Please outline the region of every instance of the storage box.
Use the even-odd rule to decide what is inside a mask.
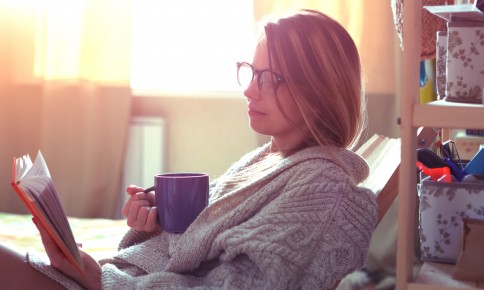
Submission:
[[[446,82],[447,50],[447,42],[448,38],[447,35],[447,31],[439,31],[437,33],[436,46],[437,44],[436,51],[436,83],[438,99],[445,99]]]
[[[463,233],[463,218],[470,218],[484,220],[484,183],[447,183],[435,181],[426,178],[421,181],[419,192],[419,229],[421,256],[422,261],[427,261],[449,263],[455,263],[460,253]]]
[[[472,4],[463,4],[459,5],[433,6],[426,6],[425,8],[435,15],[447,20],[447,51],[446,56],[439,56],[445,58],[446,71],[445,100],[454,102],[482,104],[482,93],[484,86],[484,14]],[[445,42],[445,36],[440,40]],[[437,50],[439,45],[437,40]]]
[[[455,142],[456,149],[457,148],[460,159],[467,161],[472,159],[479,150],[481,146],[484,146],[484,136],[478,136],[468,135],[464,132],[457,132],[454,138]]]

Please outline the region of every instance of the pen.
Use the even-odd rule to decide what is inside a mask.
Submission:
[[[155,186],[150,186],[152,187],[147,188],[142,192],[147,193],[154,190],[155,188]]]

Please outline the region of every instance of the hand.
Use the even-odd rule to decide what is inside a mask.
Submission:
[[[63,273],[71,278],[87,289],[101,289],[101,267],[97,261],[88,254],[79,248],[80,254],[84,264],[85,269],[85,273],[83,274],[67,259],[45,228],[37,219],[33,218],[33,220],[38,229],[46,252],[49,258],[52,267]]]
[[[130,196],[130,197],[124,206],[122,210],[123,215],[127,218],[127,222],[128,226],[133,228],[139,231],[152,232],[157,231],[161,231],[158,221],[156,204],[154,192],[144,193],[143,188],[134,186],[130,186],[127,188],[127,192]]]

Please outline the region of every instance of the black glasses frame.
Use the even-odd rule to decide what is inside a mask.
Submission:
[[[264,72],[268,72],[275,76],[275,82],[273,90],[276,91],[281,83],[285,82],[285,79],[279,74],[269,69],[265,69],[261,70],[255,69],[253,65],[247,62],[236,62],[237,70],[237,80],[240,86],[246,86],[242,84],[241,85],[239,74],[240,68],[243,66],[247,66],[251,68],[253,73],[252,72],[252,77],[247,87],[254,81],[254,78],[257,78],[257,83],[258,87],[262,92],[262,78],[258,77]]]

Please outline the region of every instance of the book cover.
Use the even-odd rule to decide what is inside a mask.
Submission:
[[[84,273],[84,266],[81,257],[65,212],[45,161],[42,154],[39,150],[37,156],[33,164],[29,154],[18,158],[13,158],[11,185],[15,191],[34,217],[45,227],[52,238],[71,263],[75,265],[81,273]]]

